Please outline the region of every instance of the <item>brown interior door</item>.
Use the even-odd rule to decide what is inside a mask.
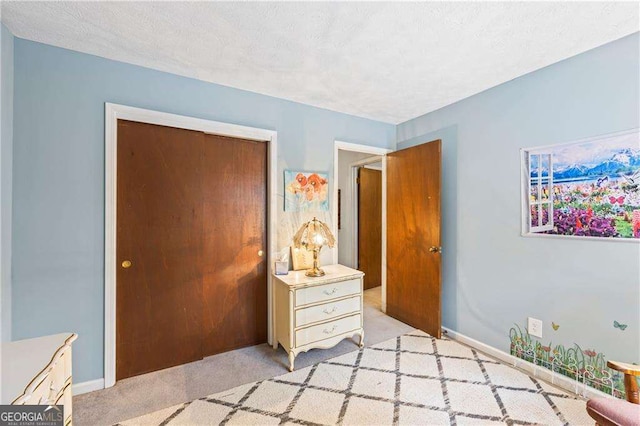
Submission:
[[[210,355],[242,347],[267,342],[266,211],[267,143],[210,135],[206,135],[204,150],[204,227],[204,299],[203,340],[204,356]]]
[[[382,219],[382,171],[360,167],[358,171],[358,269],[364,272],[364,289],[376,287],[381,285]]]
[[[410,148],[397,151],[387,155],[387,314],[426,332],[435,337],[441,338],[441,242],[440,227],[441,205],[441,141],[437,140]]]
[[[118,120],[117,189],[117,236],[116,365],[116,380],[196,360],[202,359],[202,255],[203,247],[202,184],[203,160],[201,155],[204,139],[204,133],[148,124]]]

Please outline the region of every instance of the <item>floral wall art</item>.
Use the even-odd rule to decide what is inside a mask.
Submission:
[[[569,236],[635,240],[640,240],[640,131],[633,130],[579,142],[526,150],[523,165],[527,179],[526,183],[528,227],[529,233],[537,233]]]
[[[308,211],[311,212],[329,210],[329,195],[328,175],[324,173],[285,170],[284,174],[285,192],[285,211],[298,212]]]

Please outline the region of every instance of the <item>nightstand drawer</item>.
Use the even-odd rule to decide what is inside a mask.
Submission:
[[[359,314],[326,323],[323,323],[296,331],[295,336],[295,343],[296,347],[323,340],[354,330],[361,328],[361,315]]]
[[[353,279],[351,280],[304,288],[296,291],[295,301],[296,307],[330,300],[351,295],[359,295],[361,291],[361,279]]]
[[[320,321],[327,320],[352,313],[359,313],[361,308],[361,298],[359,296],[351,298],[335,301],[320,305],[300,309],[296,311],[296,321],[295,326],[298,327]]]

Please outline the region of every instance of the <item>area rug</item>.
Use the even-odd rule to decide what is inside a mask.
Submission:
[[[408,334],[274,378],[249,384],[122,422],[122,426],[139,425],[272,425],[278,424],[327,425],[432,425],[503,424],[586,425],[594,423],[586,414],[584,401],[448,338],[439,340],[417,330]]]

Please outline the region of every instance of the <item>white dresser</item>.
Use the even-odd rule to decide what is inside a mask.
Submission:
[[[320,277],[306,277],[304,271],[290,271],[288,275],[274,275],[275,291],[275,337],[272,348],[277,349],[279,342],[289,354],[290,371],[294,371],[294,361],[296,356],[313,348],[330,348],[339,343],[342,339],[360,335],[359,346],[363,346],[364,337],[363,320],[363,279],[364,273],[341,265],[330,265],[321,267],[327,275]]]
[[[54,335],[6,343],[2,343],[2,385],[0,399],[0,404],[53,405],[64,405],[64,424],[69,425],[72,421],[72,383],[71,344],[78,337],[74,333],[63,333]]]

